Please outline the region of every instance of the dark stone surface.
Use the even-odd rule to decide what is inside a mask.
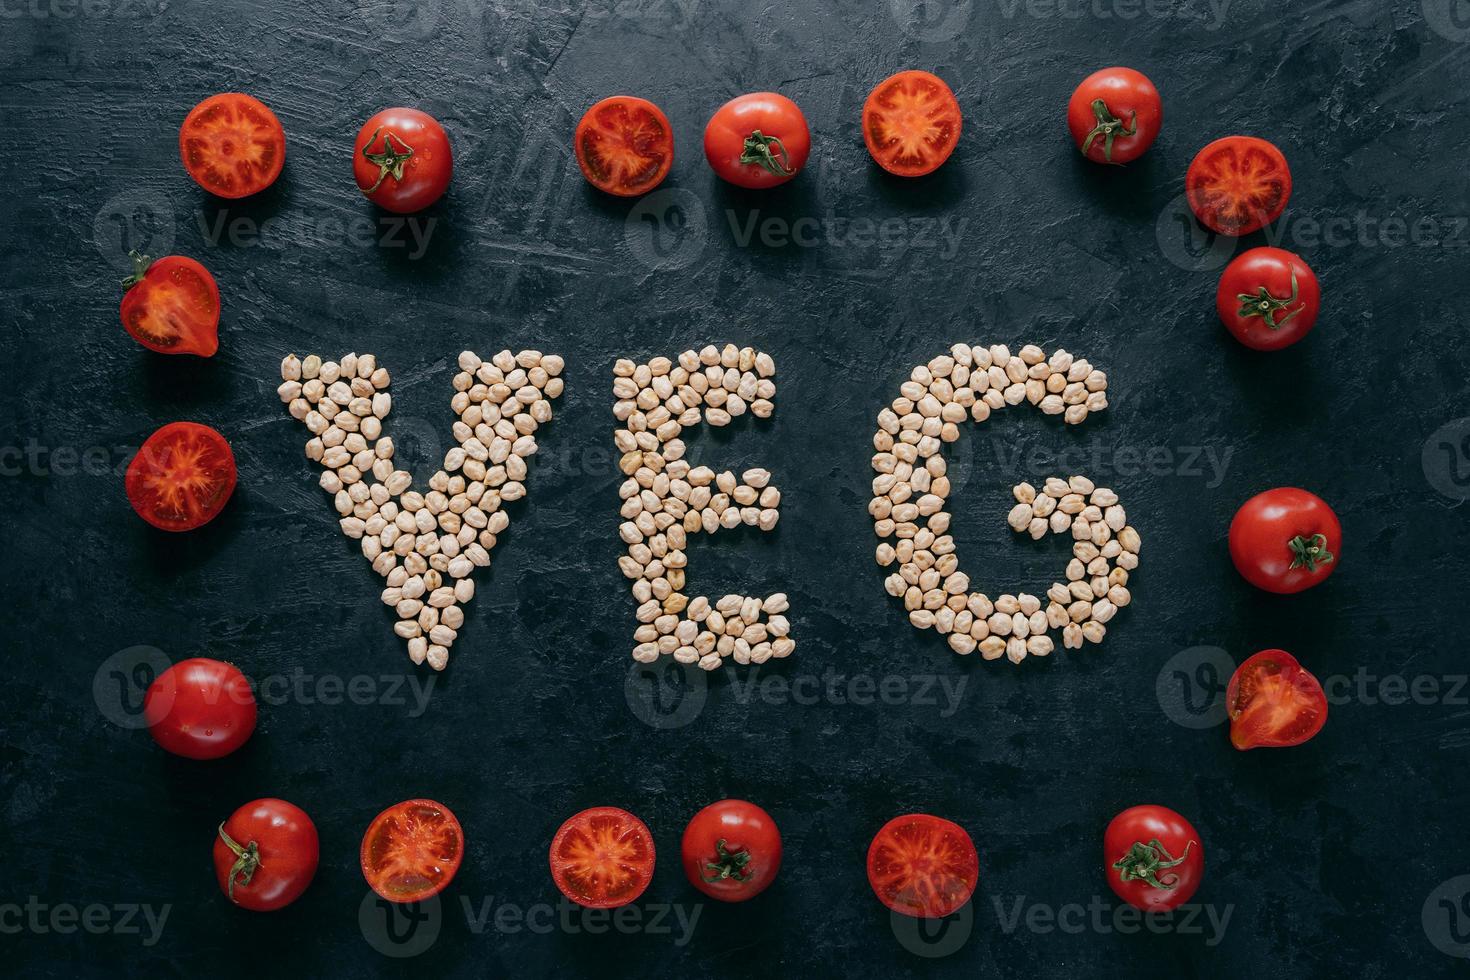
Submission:
[[[29,975],[138,974],[688,975],[1299,976],[1438,976],[1461,964],[1441,952],[1470,929],[1466,892],[1469,724],[1463,627],[1464,431],[1436,432],[1466,409],[1467,26],[1450,0],[1328,3],[964,0],[770,4],[661,0],[581,4],[430,1],[3,0],[0,46],[10,191],[1,206],[10,249],[0,272],[5,340],[6,683],[0,686],[0,799],[6,969]],[[985,590],[1043,589],[1065,563],[1062,542],[1014,541],[1003,521],[1011,483],[1076,469],[1118,489],[1146,545],[1135,594],[1101,647],[1013,667],[957,658],[883,595],[866,508],[873,418],[910,367],[957,340],[1067,347],[1110,372],[1113,407],[1074,430],[1017,410],[969,431],[954,450],[962,563]],[[357,547],[341,537],[274,389],[283,353],[373,351],[395,374],[393,432],[413,431],[420,479],[449,435],[449,380],[457,351],[534,347],[567,357],[567,391],[457,646],[421,712],[402,681],[416,679]],[[693,544],[690,592],[789,591],[798,650],[788,663],[711,678],[688,725],[645,724],[626,697],[634,606],[619,574],[609,366],[729,338],[771,352],[779,367],[776,417],[691,441],[692,457],[719,466],[768,465],[785,494],[779,530]],[[788,846],[780,882],[749,907],[702,906],[691,937],[669,919],[627,934],[588,935],[588,922],[514,930],[506,917],[554,900],[545,847],[562,818],[594,803],[632,808],[653,827],[662,859],[642,909],[698,906],[677,864],[679,833],[694,810],[723,795],[755,799],[775,814]],[[1212,293],[1231,243],[1191,242],[1180,216],[1183,171],[1200,145],[1235,131],[1270,137],[1291,160],[1296,192],[1277,234],[1316,268],[1329,304],[1312,337],[1287,352],[1261,357],[1232,343],[1215,318]],[[114,725],[136,645],[233,660],[255,679],[305,677],[306,695],[273,689],[247,748],[212,765],[166,757],[143,732]],[[386,960],[355,858],[361,831],[385,805],[420,794],[445,801],[464,821],[469,852],[421,956]],[[982,881],[966,928],[937,941],[945,960],[916,957],[864,883],[863,854],[886,819],[912,809],[943,814],[967,826],[981,851]],[[1204,917],[1159,935],[1118,933],[1098,851],[1111,815],[1139,801],[1168,804],[1192,818],[1205,839],[1209,873],[1197,899],[1229,922],[1222,935]],[[1338,693],[1322,735],[1292,751],[1236,753],[1222,728],[1188,728],[1179,674],[1209,680],[1208,666],[1273,645],[1291,649]],[[456,178],[423,250],[391,246],[349,178],[350,138],[374,109],[415,104],[442,119],[457,150]],[[1241,500],[1275,484],[1306,485],[1335,505],[1346,531],[1345,557],[1328,585],[1289,599],[1252,591],[1229,566],[1223,531]],[[209,422],[230,437],[240,464],[240,490],[219,521],[184,537],[154,533],[130,513],[119,478],[130,452],[159,425],[180,417]],[[293,908],[266,917],[232,909],[216,890],[207,857],[216,822],[260,795],[287,797],[315,817],[324,847],[318,880]],[[115,317],[124,244],[197,256],[216,273],[224,302],[222,348],[211,361],[153,356],[126,338]],[[572,125],[592,100],[625,89],[657,100],[676,127],[679,156],[650,224],[586,187],[568,151]],[[178,165],[176,127],[195,101],[218,90],[247,90],[271,104],[289,132],[285,175],[260,198],[230,205],[201,194]],[[938,175],[912,183],[886,178],[866,158],[857,113],[871,84],[905,66],[934,69],[954,86],[967,114],[961,148]],[[775,87],[803,105],[816,137],[809,171],[763,196],[719,185],[698,151],[703,121],[727,97]],[[1062,106],[1082,75],[1118,61],[1146,71],[1165,95],[1166,127],[1146,159],[1122,171],[1086,165],[1066,138]],[[60,933],[45,916],[90,905],[171,907],[161,935]],[[755,216],[833,222],[818,245],[740,244],[736,230]],[[898,703],[857,704],[811,691],[829,674],[909,685]],[[373,704],[329,703],[315,687],[360,676]],[[1429,678],[1440,691],[1395,705],[1397,679]],[[878,245],[851,222],[903,221],[895,242]],[[928,221],[950,222],[957,248],[936,247]],[[1093,451],[1061,465],[1031,454]],[[952,712],[938,684],[965,685]],[[478,932],[463,903],[493,916]]]

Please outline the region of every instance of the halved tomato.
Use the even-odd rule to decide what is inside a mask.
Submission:
[[[616,807],[595,807],[580,812],[564,822],[553,839],[550,850],[550,866],[553,879],[560,891],[570,900],[588,908],[616,908],[636,900],[650,884],[655,864],[655,850],[652,836],[647,826],[631,813]]]
[[[462,864],[464,845],[462,827],[451,810],[437,802],[425,799],[413,799],[390,806],[372,821],[361,842],[360,863],[364,877],[374,892],[388,901],[402,903],[421,901],[440,893],[453,879]]]
[[[647,100],[630,96],[610,96],[589,108],[576,127],[574,145],[576,159],[587,181],[600,190],[619,196],[636,196],[652,190],[662,182],[670,170],[673,159],[673,135],[668,119],[658,106]]]
[[[234,199],[254,194],[270,186],[282,171],[285,155],[285,139],[283,127],[271,110],[259,100],[242,93],[223,93],[209,97],[195,106],[186,117],[180,129],[179,144],[181,159],[190,176],[204,189],[220,197]]]
[[[149,437],[129,464],[125,476],[125,491],[130,503],[139,516],[152,525],[165,531],[186,531],[204,525],[218,515],[233,492],[237,479],[236,464],[229,444],[219,432],[208,426],[191,422],[180,421],[163,426]]]
[[[1256,137],[1230,136],[1216,140],[1198,152],[1186,173],[1186,193],[1191,209],[1202,224],[1220,235],[1241,236],[1257,230],[1276,220],[1286,208],[1292,189],[1292,179],[1284,154],[1270,142]]]
[[[949,820],[925,814],[908,814],[889,820],[873,839],[867,855],[867,874],[870,885],[880,901],[892,911],[918,918],[941,918],[958,910],[971,898],[978,881],[978,857],[973,841],[963,828]]]
[[[142,345],[153,351],[169,354],[195,354],[208,357],[217,352],[220,302],[217,284],[207,269],[197,261],[184,256],[167,256],[156,261],[133,250],[134,274],[122,281],[127,288],[120,305],[120,317],[127,332]]]
[[[1256,653],[1237,668],[1227,686],[1227,706],[1231,724],[1231,742],[1238,750],[1247,750],[1258,747],[1287,747],[1303,743],[1317,734],[1325,724],[1328,708],[1324,691],[1317,679],[1286,651],[1271,649]]]
[[[874,160],[885,170],[899,176],[922,176],[935,170],[948,159],[957,144],[962,126],[962,115],[959,103],[948,86],[934,74],[918,70],[906,70],[893,75],[874,88],[867,97],[862,113],[862,124],[865,143]]]

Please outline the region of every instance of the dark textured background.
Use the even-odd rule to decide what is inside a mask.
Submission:
[[[0,687],[0,903],[172,905],[161,939],[30,930],[4,937],[6,967],[34,975],[300,973],[742,975],[844,970],[851,974],[1281,976],[1441,974],[1465,965],[1437,950],[1466,939],[1470,737],[1463,616],[1467,429],[1466,348],[1470,15],[1463,0],[1324,2],[1158,0],[736,3],[707,0],[266,2],[3,0],[0,39],[7,168],[3,324],[6,680]],[[395,375],[394,432],[423,480],[449,437],[449,380],[458,350],[561,352],[568,382],[528,485],[428,707],[275,696],[245,750],[209,765],[168,757],[126,722],[146,672],[132,646],[227,658],[254,677],[365,678],[382,703],[411,668],[357,545],[342,538],[275,390],[282,354],[374,352]],[[981,589],[1042,591],[1066,563],[1063,543],[1015,541],[1003,524],[1009,485],[1061,469],[1031,454],[1078,448],[1098,457],[1069,465],[1118,490],[1144,540],[1135,596],[1099,647],[1014,666],[956,658],[934,634],[914,631],[882,590],[867,505],[873,419],[909,368],[957,340],[1067,347],[1109,372],[1113,407],[1074,430],[1019,409],[968,431],[954,451],[961,560]],[[902,704],[811,703],[713,676],[707,690],[629,673],[633,603],[619,574],[610,365],[729,339],[771,352],[779,366],[776,416],[691,440],[692,458],[718,466],[768,465],[785,494],[779,532],[701,540],[691,548],[690,592],[789,592],[797,653],[757,678],[904,678]],[[643,906],[698,904],[675,859],[687,817],[723,795],[760,801],[780,822],[788,855],[778,884],[749,907],[703,906],[692,938],[647,929],[630,935],[472,928],[460,902],[524,910],[555,900],[545,849],[561,819],[589,804],[625,805],[653,827],[661,859]],[[1328,306],[1308,341],[1270,357],[1243,350],[1216,322],[1212,294],[1232,244],[1191,235],[1180,205],[1184,169],[1199,146],[1236,131],[1270,137],[1291,160],[1296,190],[1278,233],[1316,268]],[[1115,905],[1100,869],[1100,834],[1114,812],[1141,801],[1169,804],[1195,820],[1209,856],[1199,901],[1232,918],[1220,936],[1007,927],[1014,906]],[[464,821],[469,851],[420,956],[391,960],[355,861],[362,829],[387,804],[419,794],[443,800]],[[864,882],[863,853],[885,819],[916,809],[963,823],[981,851],[982,884],[966,917],[930,945],[894,929]],[[428,109],[448,128],[458,160],[424,254],[387,244],[348,175],[351,137],[371,111],[397,103]],[[1316,740],[1288,751],[1236,753],[1220,727],[1194,727],[1223,661],[1269,646],[1290,648],[1320,677],[1356,675]],[[1241,500],[1278,483],[1311,487],[1338,509],[1348,544],[1329,584],[1290,599],[1254,592],[1230,568],[1223,531]],[[294,800],[318,822],[324,851],[316,884],[289,910],[261,917],[228,906],[208,867],[213,826],[239,804],[265,794]],[[241,486],[220,520],[183,537],[152,532],[127,507],[119,474],[134,446],[176,417],[212,423],[234,444]],[[125,245],[195,255],[215,272],[223,297],[222,346],[213,360],[160,358],[129,341],[116,314]],[[289,134],[286,171],[272,190],[241,204],[211,200],[181,170],[175,133],[189,106],[217,90],[248,90],[274,108]],[[636,206],[591,192],[570,157],[570,131],[586,105],[617,90],[654,98],[674,123],[679,155],[663,196]],[[959,151],[935,177],[902,183],[870,165],[857,120],[870,85],[907,66],[933,69],[952,84],[967,114]],[[729,96],[769,87],[797,99],[816,143],[809,170],[778,192],[749,196],[719,184],[698,151],[702,123]],[[1166,100],[1163,136],[1138,165],[1109,171],[1080,161],[1065,133],[1063,105],[1081,76],[1120,61],[1150,74]],[[740,244],[731,228],[764,217],[837,221],[819,246]],[[1441,694],[1392,705],[1393,677],[1439,682]],[[914,695],[934,679],[966,687],[955,712]],[[883,245],[847,222],[886,218],[907,222]],[[957,249],[934,248],[919,217],[950,221]],[[1228,462],[1222,475],[1190,460],[1203,448]]]

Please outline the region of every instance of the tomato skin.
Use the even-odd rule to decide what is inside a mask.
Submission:
[[[1317,278],[1308,265],[1294,253],[1274,247],[1256,247],[1233,259],[1222,274],[1217,291],[1217,311],[1224,325],[1240,343],[1255,350],[1270,351],[1282,349],[1303,339],[1314,325],[1320,308],[1321,294]]]
[[[578,124],[574,137],[574,150],[580,169],[589,183],[606,193],[626,197],[638,196],[656,188],[669,173],[673,160],[673,134],[668,119],[658,106],[647,100],[630,96],[611,96],[600,101],[588,109]]]
[[[737,97],[724,104],[709,120],[704,132],[704,149],[707,160],[716,174],[728,182],[750,189],[768,188],[790,181],[803,168],[810,154],[811,140],[807,121],[798,106],[787,97],[772,92],[758,92]],[[773,162],[769,168],[754,162],[741,162],[748,144],[755,148],[752,152]],[[758,132],[765,140],[769,155],[756,152],[761,144],[753,135]],[[785,152],[773,143],[772,139],[778,139]]]
[[[240,807],[218,828],[213,847],[213,861],[220,890],[237,906],[255,911],[272,911],[287,906],[299,898],[313,880],[319,864],[319,839],[317,829],[308,815],[298,807],[282,799],[262,798]],[[226,836],[244,853],[238,855],[226,840]]]
[[[869,93],[862,111],[863,136],[870,155],[884,170],[897,176],[916,177],[933,172],[948,159],[958,144],[963,118],[959,103],[946,83],[930,72],[908,70],[894,74],[880,83]]]
[[[149,437],[129,464],[125,476],[125,492],[134,511],[151,525],[165,531],[180,532],[195,529],[214,519],[224,507],[236,487],[237,473],[233,454],[225,438],[211,427],[197,423],[181,421],[162,426]]]
[[[452,811],[434,800],[413,799],[395,804],[378,814],[365,832],[360,847],[360,866],[365,879],[374,892],[388,901],[401,904],[421,901],[438,894],[452,882],[463,861],[464,839],[462,827]]]
[[[1108,882],[1114,893],[1126,903],[1145,912],[1161,912],[1174,909],[1188,902],[1200,885],[1204,872],[1204,851],[1200,835],[1186,818],[1169,808],[1156,805],[1138,805],[1120,812],[1109,824],[1104,834],[1103,863]],[[1153,878],[1165,887],[1159,887],[1142,878],[1125,876],[1126,870],[1145,871],[1148,865],[1138,861],[1135,855],[1142,855],[1146,861],[1157,860],[1162,864],[1178,861],[1173,867],[1154,867]],[[1157,851],[1154,842],[1163,847],[1163,852]]]
[[[380,111],[365,122],[358,134],[354,145],[353,170],[358,189],[371,201],[390,212],[404,214],[420,211],[436,202],[448,189],[453,169],[452,153],[447,134],[436,119],[417,109],[396,107]],[[365,153],[380,157],[380,163],[369,160]]]
[[[1186,197],[1199,223],[1219,234],[1236,237],[1254,232],[1276,220],[1285,211],[1292,189],[1292,177],[1284,155],[1270,142],[1256,137],[1228,136],[1210,143],[1195,156],[1186,174]]]
[[[1341,524],[1332,509],[1320,497],[1299,488],[1283,487],[1265,491],[1247,500],[1236,513],[1229,528],[1229,549],[1234,566],[1248,582],[1266,591],[1278,594],[1294,594],[1321,583],[1331,575],[1339,563],[1342,540]]]
[[[286,153],[284,129],[274,113],[261,101],[243,93],[221,93],[201,101],[188,114],[180,127],[179,140],[180,156],[186,170],[201,188],[221,198],[238,199],[260,192],[273,184],[282,171]]]
[[[1080,83],[1070,97],[1067,110],[1067,124],[1075,144],[1087,159],[1100,163],[1123,164],[1138,159],[1153,144],[1161,128],[1163,117],[1161,98],[1151,80],[1136,70],[1124,67],[1110,67],[1094,72]],[[1098,99],[1104,103],[1100,111],[1093,106]]]
[[[867,874],[870,886],[880,901],[893,912],[916,918],[941,918],[956,911],[969,901],[978,883],[978,855],[969,834],[957,824],[942,818],[926,814],[907,814],[891,819],[875,836],[867,853]]]
[[[196,760],[216,759],[233,753],[248,741],[257,724],[257,705],[248,680],[234,665],[207,658],[192,658],[174,664],[154,679],[145,694],[144,715],[150,734],[158,745],[172,754]]]
[[[129,335],[146,348],[163,354],[193,354],[209,358],[217,351],[220,310],[219,292],[213,276],[202,264],[191,258],[173,255],[153,261],[134,252],[135,274],[123,282],[128,287],[120,303],[120,319]]]
[[[694,887],[710,897],[727,902],[743,902],[760,894],[775,880],[782,858],[781,837],[773,819],[762,808],[746,801],[730,799],[710,804],[696,814],[685,829],[681,844],[681,858],[687,878]]]
[[[550,844],[549,863],[554,882],[565,897],[586,908],[601,909],[621,907],[638,899],[651,881],[656,859],[653,837],[646,824],[629,812],[616,807],[603,806],[586,809],[566,819]]]
[[[1271,649],[1256,653],[1237,668],[1227,687],[1227,712],[1231,721],[1231,743],[1237,749],[1243,751],[1263,747],[1288,747],[1304,743],[1321,731],[1327,719],[1328,705],[1321,683],[1290,654],[1283,650]]]

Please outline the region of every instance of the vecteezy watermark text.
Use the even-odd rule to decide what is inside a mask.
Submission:
[[[39,896],[30,895],[25,902],[0,902],[0,934],[71,935],[80,931],[92,935],[139,936],[144,947],[153,947],[160,939],[173,906],[167,903],[156,906],[146,903],[91,903],[80,905],[65,902],[53,903],[43,901]]]

